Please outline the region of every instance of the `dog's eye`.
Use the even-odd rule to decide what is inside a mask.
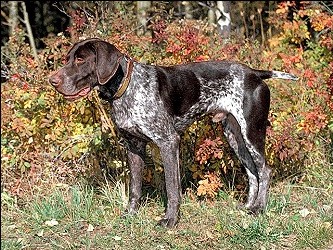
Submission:
[[[78,64],[84,63],[84,59],[80,57],[76,57],[78,58],[75,58],[75,63]]]

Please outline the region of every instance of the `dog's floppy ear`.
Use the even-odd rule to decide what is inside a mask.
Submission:
[[[99,84],[103,85],[107,83],[112,77],[116,72],[119,66],[122,53],[113,45],[107,42],[100,40],[93,40],[92,44],[95,50],[96,56],[96,70],[99,83]]]

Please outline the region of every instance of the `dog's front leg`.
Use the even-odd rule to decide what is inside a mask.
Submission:
[[[179,212],[181,200],[181,184],[180,180],[179,157],[179,146],[180,138],[178,134],[170,136],[168,140],[158,143],[158,146],[160,149],[161,156],[164,167],[166,188],[167,194],[167,205],[166,212],[164,218],[159,221],[159,225],[165,226],[170,228],[175,226],[178,221],[179,217]]]
[[[130,172],[129,203],[125,215],[130,214],[135,214],[138,210],[142,194],[142,180],[143,176],[144,160],[146,149],[146,142],[140,140],[127,134],[124,134],[128,137],[125,137],[127,145],[127,149],[128,163]]]
[[[129,202],[127,210],[128,215],[129,214],[135,214],[138,210],[142,193],[142,177],[144,165],[144,162],[140,155],[134,153],[130,151],[128,151],[128,161],[130,172],[130,183],[129,198]]]

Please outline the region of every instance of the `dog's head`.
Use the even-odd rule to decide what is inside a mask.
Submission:
[[[96,85],[103,85],[107,83],[117,71],[122,53],[113,45],[105,41],[95,38],[91,38],[74,44],[68,53],[66,59],[67,61],[65,65],[49,77],[49,81],[59,93],[63,94],[66,99],[73,100],[86,96]]]

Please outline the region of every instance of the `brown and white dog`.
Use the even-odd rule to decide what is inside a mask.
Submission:
[[[279,71],[257,70],[236,62],[226,61],[215,61],[197,62],[166,67],[149,65],[140,63],[123,54],[114,45],[94,37],[77,43],[72,47],[67,56],[67,63],[50,77],[49,81],[66,99],[73,100],[86,96],[94,88],[98,88],[101,97],[109,101],[113,107],[111,113],[112,119],[127,142],[128,150],[128,162],[130,170],[130,192],[128,213],[132,214],[137,212],[142,192],[142,176],[146,144],[151,141],[159,147],[164,167],[167,196],[168,200],[165,214],[159,224],[172,228],[178,222],[181,200],[181,188],[179,164],[179,148],[180,136],[189,125],[202,115],[212,114],[214,122],[222,122],[226,138],[245,168],[249,178],[249,191],[245,207],[255,214],[261,211],[266,207],[271,169],[266,165],[264,153],[266,128],[270,103],[270,92],[268,87],[262,80],[274,78],[297,80],[297,76]]]

